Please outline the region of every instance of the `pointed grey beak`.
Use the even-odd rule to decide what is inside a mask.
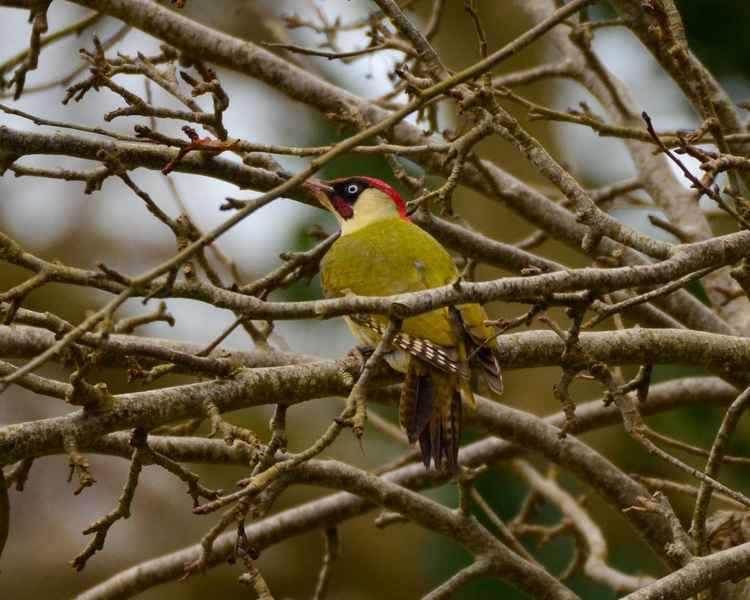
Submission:
[[[308,190],[317,198],[318,198],[322,195],[326,197],[331,193],[334,192],[334,188],[325,182],[319,179],[315,178],[309,178],[301,185]]]

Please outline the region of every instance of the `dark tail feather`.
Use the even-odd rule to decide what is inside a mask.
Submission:
[[[445,445],[448,449],[446,455],[448,465],[452,473],[459,474],[458,454],[460,445],[462,417],[462,399],[459,391],[454,391],[452,399],[450,415],[448,421],[448,429],[447,438],[449,443]]]
[[[456,382],[445,374],[433,371],[421,363],[416,359],[412,359],[408,367],[401,396],[399,415],[401,426],[406,432],[410,443],[419,442],[423,462],[426,468],[441,469],[444,465],[454,474],[459,473],[458,454],[460,442],[462,401],[460,389],[456,387]]]
[[[414,443],[419,438],[429,422],[433,409],[434,385],[433,379],[427,371],[422,372],[419,366],[415,365],[412,360],[408,368],[400,401],[400,424],[406,432],[410,443]]]
[[[433,409],[434,394],[435,394],[433,378],[428,374],[419,377],[418,381],[416,397],[416,409],[414,427],[415,432],[414,439],[425,430],[429,422]]]
[[[426,468],[430,468],[431,462],[437,470],[443,468],[443,464],[454,474],[459,473],[458,454],[460,444],[462,399],[460,391],[452,387],[444,388],[440,387],[437,391],[438,396],[434,401],[434,409],[428,424],[420,434],[419,440],[422,458]]]
[[[425,427],[419,437],[419,442],[423,463],[426,469],[430,468],[432,454],[431,437],[431,432],[429,427]]]
[[[442,457],[444,450],[444,441],[442,426],[439,415],[435,415],[431,420],[429,428],[430,430],[431,436],[432,458],[435,469],[441,469]]]
[[[450,397],[450,401],[440,415],[438,423],[440,432],[442,456],[436,458],[436,462],[440,459],[444,458],[447,466],[451,473],[455,475],[459,473],[458,454],[460,445],[461,427],[461,414],[462,402],[460,392],[454,390]]]

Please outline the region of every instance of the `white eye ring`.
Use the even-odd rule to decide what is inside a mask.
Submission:
[[[346,189],[347,193],[351,194],[355,194],[359,191],[359,187],[355,184],[350,184]]]

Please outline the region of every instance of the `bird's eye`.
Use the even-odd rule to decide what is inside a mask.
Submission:
[[[351,184],[347,186],[346,191],[347,193],[352,195],[356,194],[359,190],[359,187],[355,184]]]

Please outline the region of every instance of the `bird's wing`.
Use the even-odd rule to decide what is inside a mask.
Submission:
[[[454,347],[450,347],[439,345],[424,337],[416,337],[400,330],[393,339],[393,346],[423,360],[427,364],[443,372],[459,375],[463,379],[467,380],[472,376],[467,362],[460,359],[458,350]],[[385,334],[386,326],[379,318],[368,315],[353,315],[349,317],[355,325],[371,330],[381,337]]]
[[[484,390],[485,386],[494,394],[499,395],[503,393],[503,384],[502,375],[499,363],[499,353],[493,329],[485,323],[488,318],[484,308],[477,304],[466,304],[455,307],[469,341],[467,348],[470,366],[481,374],[481,381],[474,382],[478,390]]]
[[[438,241],[416,225],[400,219],[378,222],[342,237],[336,241],[321,263],[322,283],[327,296],[334,297],[352,293],[365,296],[390,295],[420,291],[443,286],[452,282],[458,277],[458,272],[449,253]],[[470,379],[469,359],[472,352],[463,341],[469,334],[472,349],[479,348],[475,357],[494,383],[499,381],[499,368],[494,374],[491,368],[497,364],[481,345],[493,332],[484,323],[486,314],[481,306],[474,304],[458,306],[458,318],[455,310],[446,307],[405,319],[393,345],[446,373],[456,373],[463,379]],[[380,315],[368,316],[360,315],[353,322],[357,326],[366,328],[382,336],[388,323],[387,317]]]

